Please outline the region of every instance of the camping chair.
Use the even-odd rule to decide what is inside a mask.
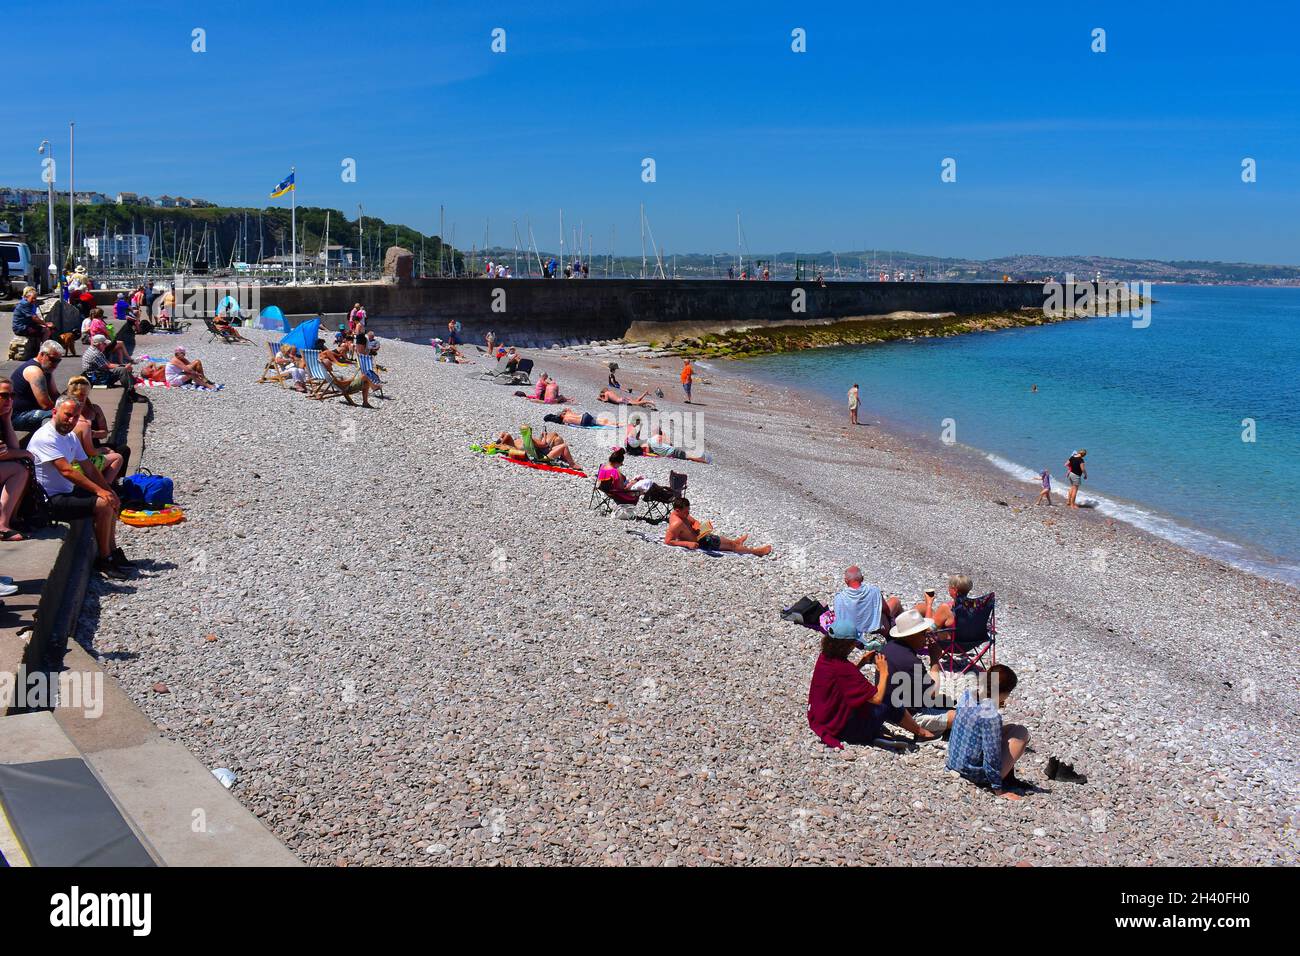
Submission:
[[[965,663],[959,673],[964,674],[972,669],[979,669],[980,662],[987,652],[989,656],[988,666],[996,665],[996,647],[995,594],[991,592],[979,598],[957,597],[953,603],[954,626],[935,632],[930,641],[941,653],[940,667],[946,659],[948,670],[956,670],[957,663]]]
[[[274,360],[277,354],[276,346],[270,341],[264,343],[267,351],[267,359],[257,383],[274,383],[281,387],[285,386],[286,375],[280,369]]]
[[[334,396],[342,396],[342,390],[320,361],[319,350],[304,350],[302,352],[307,373],[306,387],[308,396],[314,399],[321,400]]]
[[[203,320],[210,334],[210,342],[214,338],[219,338],[224,342],[228,344],[233,344],[236,340],[230,332],[217,327],[213,319],[205,316]]]
[[[374,367],[373,358],[369,353],[357,353],[358,364],[362,372],[373,384],[375,393],[381,398],[383,398],[383,383]]]
[[[670,471],[666,500],[654,499],[648,497],[643,498],[646,504],[645,520],[651,523],[659,523],[668,520],[672,507],[673,501],[684,493],[687,485],[687,474]]]

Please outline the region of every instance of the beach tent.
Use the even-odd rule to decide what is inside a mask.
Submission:
[[[314,349],[316,341],[319,335],[320,320],[314,318],[303,322],[296,327],[283,338],[279,344],[283,345],[287,344],[294,346],[300,350],[307,350]]]
[[[272,305],[259,310],[259,327],[265,329],[276,329],[288,332],[290,328],[282,311],[279,307]]]
[[[216,310],[217,315],[224,315],[228,306],[230,309],[230,313],[232,317],[238,317],[242,315],[241,309],[237,299],[227,294],[219,303]]]

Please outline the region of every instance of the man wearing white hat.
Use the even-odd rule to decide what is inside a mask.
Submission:
[[[886,701],[893,707],[905,709],[920,728],[938,737],[950,730],[955,713],[941,693],[936,682],[939,675],[938,663],[932,663],[928,671],[918,655],[926,646],[935,624],[916,610],[910,609],[900,614],[889,631],[890,640],[882,652],[888,663],[890,691]]]

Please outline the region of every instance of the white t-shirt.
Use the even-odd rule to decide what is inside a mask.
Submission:
[[[59,434],[52,419],[42,424],[32,436],[27,449],[35,458],[35,469],[38,482],[49,496],[71,493],[75,486],[50,463],[62,457],[71,464],[88,458],[81,442],[73,431],[65,435]]]

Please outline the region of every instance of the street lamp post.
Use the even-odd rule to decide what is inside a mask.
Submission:
[[[70,122],[69,186],[69,260],[74,260],[76,256],[75,249],[75,187],[74,183],[75,169],[75,158],[74,123]]]
[[[56,272],[57,253],[55,241],[54,202],[54,186],[56,174],[56,169],[51,145],[48,140],[43,140],[38,147],[38,154],[43,155],[48,154],[49,166],[43,166],[42,178],[47,182],[47,213],[48,235],[50,263],[47,270],[51,275],[51,286],[53,286],[53,276]]]

